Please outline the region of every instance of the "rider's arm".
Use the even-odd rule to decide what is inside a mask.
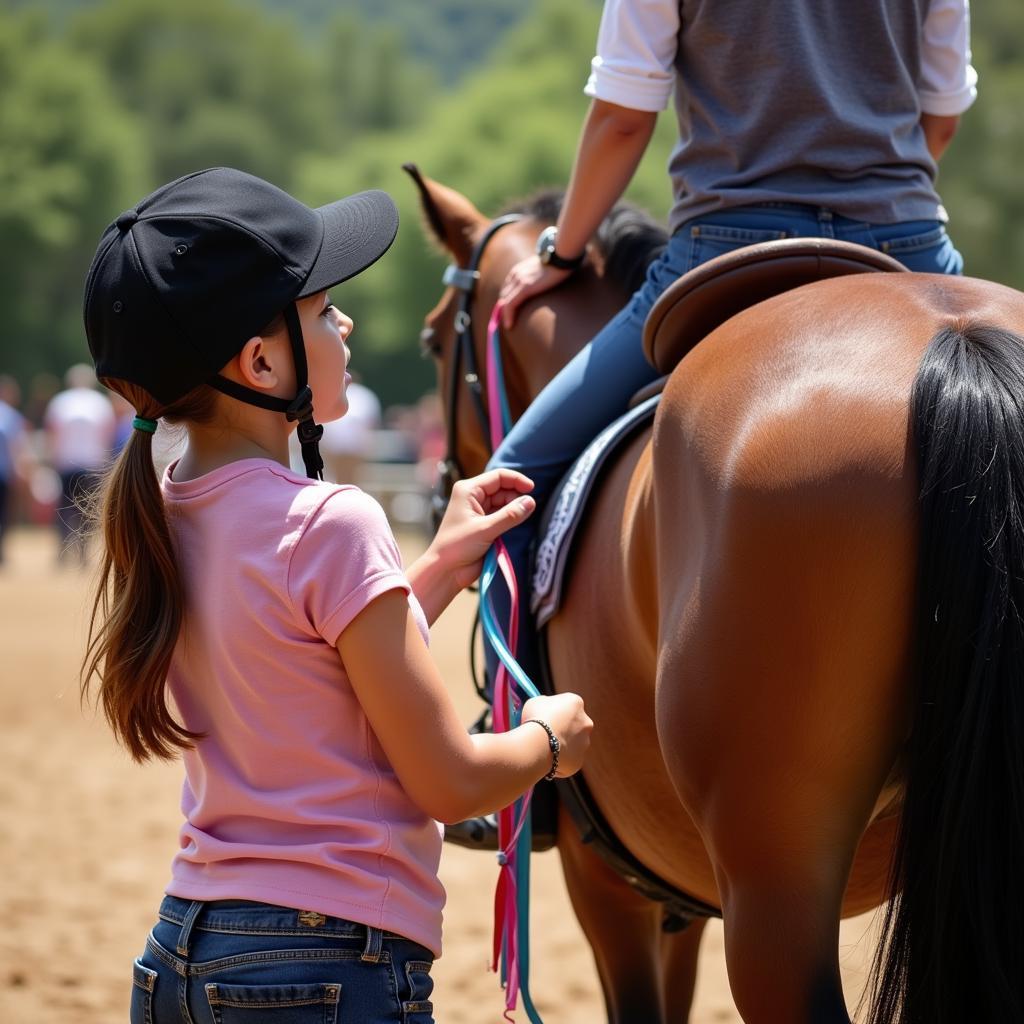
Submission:
[[[555,252],[568,260],[581,254],[590,238],[626,189],[642,157],[654,129],[657,113],[669,105],[675,80],[674,63],[678,46],[679,0],[606,0],[591,75],[584,90],[593,100],[581,134],[571,178],[559,220]],[[570,272],[543,263],[535,256],[516,265],[506,279],[499,297],[504,305],[503,324],[510,328],[523,301],[560,284]]]
[[[667,107],[672,97],[680,22],[678,0],[605,0],[591,74],[584,91],[593,101],[581,134],[571,179],[559,221],[558,254],[569,259],[579,255],[628,185],[644,153],[656,123],[657,113]]]
[[[922,112],[921,123],[931,155],[937,161],[954,137],[961,115],[975,100],[977,93],[977,74],[971,64],[968,0],[932,0],[922,29],[921,69],[918,93]]]
[[[507,733],[468,735],[411,615],[406,594],[397,588],[378,596],[343,630],[336,645],[358,700],[399,781],[414,802],[428,815],[448,824],[506,806],[547,774],[553,764],[547,731],[525,723]],[[564,694],[549,698],[536,698],[524,705],[523,716],[544,718],[563,744],[559,757],[559,777],[577,771],[588,743],[591,724],[578,697]]]
[[[631,109],[595,99],[587,116],[579,143],[572,175],[558,223],[557,252],[563,257],[572,258],[582,253],[587,243],[628,186],[649,142],[656,123],[657,113]]]
[[[929,153],[937,163],[956,134],[960,119],[959,115],[951,116],[945,116],[926,113],[922,113],[920,120],[924,133]]]

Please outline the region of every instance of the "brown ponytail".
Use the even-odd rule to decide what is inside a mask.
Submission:
[[[89,625],[88,643],[81,671],[81,694],[87,700],[94,675],[99,681],[99,702],[112,729],[136,762],[155,757],[167,760],[202,736],[186,729],[173,718],[166,702],[165,685],[167,672],[183,621],[185,597],[152,455],[152,434],[134,429],[128,442],[106,476],[91,515],[93,529],[104,541],[101,567]],[[124,396],[144,418],[164,417],[172,422],[208,422],[214,415],[216,393],[202,386],[171,406],[161,408],[146,392],[123,381],[103,381]]]

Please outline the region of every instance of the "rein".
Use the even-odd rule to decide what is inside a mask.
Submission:
[[[479,370],[473,343],[471,308],[480,274],[479,265],[487,245],[501,228],[524,219],[522,214],[508,214],[492,222],[473,248],[468,267],[464,268],[451,264],[445,269],[442,281],[445,287],[455,287],[461,294],[455,320],[455,341],[446,397],[446,452],[438,467],[439,477],[431,502],[431,509],[435,527],[439,524],[450,500],[452,488],[465,474],[457,455],[457,412],[460,381],[468,388],[472,403],[486,440],[490,440],[488,417],[483,402]]]
[[[491,969],[500,971],[506,994],[504,1018],[509,1021],[521,993],[525,1012],[532,1024],[543,1024],[529,993],[529,912],[531,836],[530,791],[498,813],[499,876],[495,894],[495,918]],[[499,657],[493,696],[494,732],[505,732],[521,724],[522,695],[535,698],[540,693],[513,655],[517,644],[519,596],[515,573],[504,542],[498,537],[486,555],[480,582],[480,615],[486,639]],[[500,304],[494,307],[487,329],[488,416],[491,448],[496,448],[511,425],[500,364]],[[490,591],[500,571],[509,594],[509,618],[507,635],[496,619]]]
[[[486,352],[488,403],[485,409],[473,340],[471,307],[480,275],[478,269],[487,244],[501,228],[524,218],[514,213],[494,220],[474,247],[467,269],[450,264],[444,272],[443,285],[461,290],[455,321],[456,336],[446,399],[447,451],[439,467],[439,482],[432,499],[432,513],[437,524],[443,516],[455,482],[465,475],[456,453],[458,390],[460,379],[467,386],[489,451],[493,452],[512,426],[500,354],[500,303],[492,311],[486,333]],[[505,1019],[509,1021],[521,994],[525,1011],[532,1024],[543,1024],[529,993],[529,899],[531,847],[530,792],[498,813],[499,851],[499,876],[495,894],[495,919],[491,968],[500,971],[505,991]],[[519,596],[515,573],[503,541],[499,537],[486,556],[480,581],[480,616],[486,640],[499,657],[492,704],[495,733],[507,731],[520,725],[523,699],[540,694],[514,657],[518,633]],[[500,572],[510,595],[510,609],[507,633],[502,630],[491,603],[490,589]]]

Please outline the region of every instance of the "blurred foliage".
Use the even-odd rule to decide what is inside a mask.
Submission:
[[[371,26],[384,21],[392,27],[404,53],[436,69],[442,81],[450,87],[470,70],[486,62],[505,31],[524,16],[532,6],[529,0],[372,0],[346,0],[345,7],[356,23]],[[331,22],[339,8],[337,0],[261,0],[267,7],[291,14],[312,37]]]
[[[118,103],[111,85],[99,66],[47,35],[45,21],[32,14],[0,20],[0,305],[6,311],[0,334],[0,371],[14,373],[25,381],[29,374],[43,370],[59,371],[86,356],[81,323],[82,282],[100,233],[129,196],[137,195],[151,180],[139,125]]]
[[[938,185],[950,216],[950,233],[965,258],[965,273],[1024,289],[1024,190],[1021,186],[1021,168],[1024,164],[1024,5],[1018,0],[991,0],[971,6],[973,62],[979,73],[979,99],[963,117],[958,134],[943,161]]]
[[[354,363],[384,394],[417,394],[435,383],[432,363],[411,361],[423,317],[441,295],[440,278],[447,260],[437,249],[421,217],[417,190],[401,169],[403,162],[415,162],[425,174],[465,193],[484,214],[495,215],[514,200],[546,186],[564,187],[570,173],[576,142],[588,102],[582,91],[589,69],[600,10],[599,3],[574,0],[546,0],[533,16],[511,31],[489,65],[466,78],[459,90],[439,97],[428,119],[418,129],[372,137],[339,160],[333,157],[312,157],[304,165],[298,192],[311,203],[323,202],[373,181],[396,197],[403,225],[395,246],[377,269],[338,288],[338,299],[360,327],[353,341]],[[667,216],[672,196],[665,168],[675,132],[675,119],[665,114],[628,196],[660,216]]]
[[[438,299],[444,262],[421,229],[416,191],[399,167],[412,160],[428,175],[461,190],[488,216],[542,186],[564,186],[588,100],[582,95],[597,32],[600,0],[388,0],[177,0],[172,5],[159,0],[7,0],[0,26],[0,292],[7,313],[0,337],[0,369],[26,377],[41,370],[58,371],[86,355],[80,312],[82,282],[97,239],[106,223],[154,187],[192,169],[227,163],[266,177],[314,205],[369,186],[386,188],[400,205],[403,227],[391,253],[368,273],[338,289],[335,298],[356,320],[355,365],[385,402],[410,401],[434,384],[432,367],[415,356],[421,319]],[[1024,154],[1024,5],[1017,0],[989,0],[973,9],[975,64],[981,77],[980,97],[943,162],[940,187],[951,216],[951,232],[973,275],[1024,287],[1024,193],[1017,181]],[[674,138],[675,118],[666,113],[628,195],[660,217],[667,214],[671,199],[665,167]]]

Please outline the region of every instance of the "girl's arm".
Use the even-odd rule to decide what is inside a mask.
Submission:
[[[405,593],[394,589],[373,600],[345,629],[336,643],[345,669],[363,709],[400,782],[415,803],[428,815],[447,824],[494,811],[511,803],[552,769],[552,755],[546,730],[528,723],[531,718],[546,720],[561,742],[558,777],[570,776],[581,766],[592,726],[579,697],[572,694],[535,698],[523,705],[523,724],[507,733],[468,735],[411,615]]]

